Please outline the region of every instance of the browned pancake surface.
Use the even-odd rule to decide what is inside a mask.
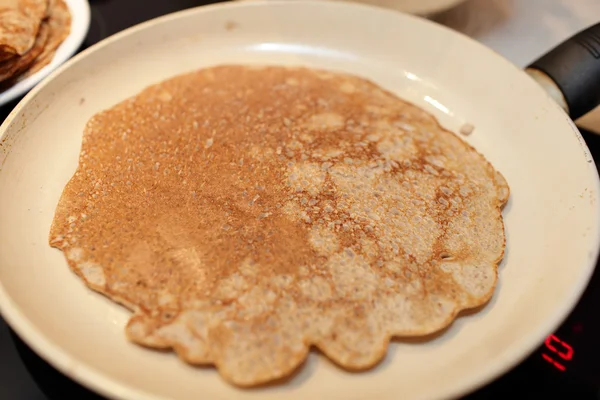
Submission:
[[[481,305],[492,296],[505,243],[501,207],[509,197],[506,182],[482,156],[455,135],[442,129],[432,116],[359,77],[300,68],[221,66],[179,76],[148,88],[136,96],[92,117],[85,130],[79,166],[60,199],[50,234],[51,244],[64,251],[70,266],[92,288],[135,311],[126,329],[132,341],[151,347],[172,348],[189,364],[215,364],[224,378],[237,385],[250,386],[287,376],[304,360],[312,344],[338,364],[349,369],[367,369],[383,357],[391,336],[425,335],[448,325],[460,310]]]

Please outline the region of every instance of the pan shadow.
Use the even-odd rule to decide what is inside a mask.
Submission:
[[[491,298],[485,303],[477,307],[472,308],[460,311],[450,324],[439,330],[423,336],[400,336],[392,338],[388,347],[388,350],[385,356],[378,365],[378,368],[389,368],[395,357],[397,357],[396,353],[399,352],[399,348],[396,344],[422,345],[440,339],[449,339],[454,337],[460,333],[460,327],[456,328],[456,322],[462,319],[477,315],[485,311],[486,308],[493,307],[496,301],[496,294],[501,283],[499,280],[495,291]]]
[[[252,392],[259,392],[267,390],[292,390],[302,386],[313,377],[320,363],[324,362],[334,367],[345,374],[354,374],[359,375],[367,372],[390,367],[398,351],[398,344],[421,345],[442,338],[447,339],[458,335],[461,329],[452,329],[457,320],[477,315],[496,302],[496,293],[501,285],[500,279],[493,295],[487,302],[477,307],[460,311],[450,324],[439,330],[423,336],[395,336],[391,338],[386,351],[381,360],[369,367],[362,369],[348,369],[334,362],[315,346],[310,347],[305,360],[286,376],[261,384],[250,386],[236,386],[237,390]],[[211,365],[189,364],[194,368],[200,371],[218,374],[217,369]],[[175,356],[173,349],[149,348],[140,344],[140,346],[166,355],[170,353]]]
[[[507,217],[511,212],[513,204],[512,194],[508,199],[507,203],[504,206],[502,211],[505,233],[505,239],[506,243],[503,257],[501,261],[498,266],[498,282],[497,284],[498,286],[501,280],[501,276],[500,273],[505,267],[508,262],[510,254],[510,247],[509,242],[510,234],[507,223]],[[498,291],[497,287],[494,292]]]
[[[256,385],[248,386],[242,386],[234,385],[235,388],[241,391],[255,392],[259,392],[270,389],[274,390],[295,388],[301,386],[312,377],[316,370],[318,364],[321,358],[326,358],[317,348],[311,347],[308,352],[305,360],[300,364],[290,373],[280,378]],[[191,364],[189,365],[199,371],[218,374],[218,370],[213,364]],[[168,349],[151,349],[163,353],[173,353],[173,351]]]
[[[455,336],[460,333],[460,328],[456,329],[455,325],[455,321],[477,315],[482,312],[488,307],[492,307],[496,301],[496,297],[494,294],[487,302],[477,307],[460,311],[454,319],[451,324],[439,330],[423,336],[392,337],[388,345],[387,350],[383,358],[370,367],[356,370],[345,368],[337,364],[329,358],[316,347],[312,346],[305,361],[295,369],[293,373],[285,377],[261,385],[240,389],[251,391],[259,391],[267,389],[277,389],[282,387],[291,388],[300,387],[306,382],[315,374],[318,363],[325,362],[346,374],[363,374],[370,371],[387,368],[391,365],[398,351],[398,344],[421,345],[442,338],[450,338]],[[497,288],[501,285],[499,280]]]
[[[297,366],[292,373],[278,379],[255,386],[245,388],[241,388],[242,390],[253,391],[262,391],[267,389],[294,388],[301,386],[312,377],[316,370],[319,359],[325,357],[315,348],[311,347],[304,362]]]

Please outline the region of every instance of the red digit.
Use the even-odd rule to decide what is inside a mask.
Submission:
[[[571,360],[574,352],[571,346],[554,335],[550,335],[545,341],[546,347],[553,352],[557,353],[559,356],[565,360]],[[560,344],[564,350],[560,351],[551,343],[555,342]]]
[[[557,340],[557,338],[553,335],[551,335],[546,338],[545,343],[546,347],[553,352],[557,353],[559,351],[551,344],[553,340]]]
[[[563,341],[561,343],[566,350],[566,352],[562,353],[563,352],[558,352],[558,355],[565,360],[571,360],[574,352],[571,346],[567,344],[567,343]]]
[[[543,353],[542,352],[542,357],[547,361],[553,365],[558,369],[561,371],[565,371],[567,369],[563,365],[555,361],[549,356]]]

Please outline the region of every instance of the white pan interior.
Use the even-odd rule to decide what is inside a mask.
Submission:
[[[500,375],[530,353],[559,324],[578,299],[594,267],[598,249],[598,176],[589,152],[569,118],[524,73],[479,44],[426,21],[401,14],[355,4],[297,1],[293,2],[242,2],[187,11],[156,20],[112,37],[63,66],[22,101],[0,129],[0,308],[4,317],[35,350],[69,376],[113,398],[158,399],[271,399],[283,397],[293,399],[423,399],[455,397]],[[212,368],[190,368],[171,354],[146,350],[129,343],[122,332],[129,313],[100,295],[92,292],[69,270],[62,254],[47,245],[48,230],[62,189],[76,169],[83,126],[92,115],[128,97],[148,85],[181,72],[222,63],[298,64],[351,72],[369,78],[434,113],[445,126],[456,131],[465,121],[476,126],[473,134],[466,138],[504,174],[513,191],[505,212],[507,251],[494,297],[480,312],[460,317],[445,333],[429,339],[393,342],[386,359],[376,368],[364,373],[345,373],[317,354],[312,354],[303,369],[287,384],[255,390],[240,391],[224,383]]]

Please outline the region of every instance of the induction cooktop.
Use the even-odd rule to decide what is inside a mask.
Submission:
[[[591,399],[600,400],[600,309],[600,269],[597,267],[589,286],[575,309],[558,330],[546,338],[545,342],[516,368],[478,391],[464,398],[470,400],[504,398],[528,398],[535,396],[557,399]],[[91,0],[92,20],[89,33],[83,47],[87,47],[114,33],[141,22],[164,14],[209,3],[209,1],[179,0]],[[17,336],[12,334],[13,342],[28,372],[48,399],[62,399],[72,396],[80,400],[101,399],[101,397],[85,389],[59,373],[30,350]],[[584,130],[582,133],[597,163],[600,163],[600,137]],[[5,117],[14,104],[0,109],[0,117]]]

